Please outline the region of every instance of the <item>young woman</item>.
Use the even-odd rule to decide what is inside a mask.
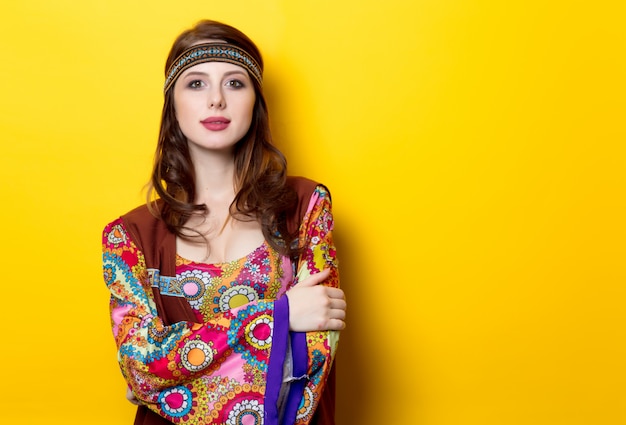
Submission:
[[[176,38],[167,60],[162,121],[147,204],[124,215],[107,225],[103,233],[103,275],[111,294],[111,319],[121,369],[129,387],[128,398],[139,406],[135,424],[284,424],[333,423],[334,399],[331,370],[339,332],[344,326],[346,303],[340,289],[332,234],[333,222],[329,192],[324,186],[300,177],[287,177],[285,159],[272,143],[262,85],[263,61],[255,44],[239,30],[219,22],[202,21]]]

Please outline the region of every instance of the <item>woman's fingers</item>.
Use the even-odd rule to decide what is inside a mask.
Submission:
[[[345,328],[346,310],[346,303],[343,298],[339,299],[330,299],[330,307],[328,311],[328,318],[325,325],[324,329],[329,330],[341,330]]]
[[[346,317],[345,316],[345,312],[347,305],[344,299],[343,298],[339,299],[330,299],[330,308],[331,312],[339,312],[343,313],[343,317]]]
[[[307,278],[302,280],[303,281],[298,282],[297,286],[314,286],[319,284],[329,277],[330,273],[330,269],[325,269],[317,273],[316,273]]]
[[[329,319],[327,322],[326,326],[322,329],[319,330],[333,330],[337,331],[342,330],[345,328],[345,321],[340,319]]]
[[[287,292],[290,306],[290,329],[294,331],[340,330],[345,327],[346,308],[345,293],[340,289],[318,285],[330,276],[330,269],[326,269],[301,281]]]
[[[324,287],[326,288],[324,288],[328,297],[332,299],[345,299],[345,296],[344,291],[338,288]]]
[[[129,389],[131,388],[127,388],[126,393],[126,397],[128,401],[135,405],[140,405],[140,404],[139,400],[135,397],[134,393]]]

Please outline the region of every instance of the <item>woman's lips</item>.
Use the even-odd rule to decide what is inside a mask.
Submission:
[[[224,117],[210,117],[201,121],[202,125],[209,130],[214,131],[220,131],[226,129],[230,123],[230,120]]]

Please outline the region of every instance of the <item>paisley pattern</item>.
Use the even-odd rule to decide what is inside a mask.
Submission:
[[[176,257],[176,276],[161,276],[159,270],[147,269],[143,254],[134,243],[121,219],[115,220],[106,227],[103,234],[103,266],[104,280],[111,294],[110,308],[113,332],[118,348],[118,358],[123,374],[138,401],[173,423],[198,424],[265,424],[265,400],[268,368],[271,363],[272,344],[288,342],[275,340],[275,303],[296,282],[329,267],[332,273],[326,284],[338,286],[336,255],[331,235],[333,225],[329,195],[323,186],[317,187],[300,229],[300,239],[307,246],[297,266],[264,243],[242,259],[216,264],[203,264]],[[308,353],[308,377],[296,418],[296,424],[309,424],[316,407],[334,356],[337,338],[335,332],[313,332],[305,334]],[[179,322],[166,327],[159,317],[152,293],[153,289],[180,297],[189,303],[196,317],[196,322]]]

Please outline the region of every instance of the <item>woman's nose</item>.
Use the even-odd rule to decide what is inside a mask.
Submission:
[[[216,88],[212,90],[211,91],[209,95],[209,107],[212,108],[221,109],[225,107],[225,101],[221,88]]]

